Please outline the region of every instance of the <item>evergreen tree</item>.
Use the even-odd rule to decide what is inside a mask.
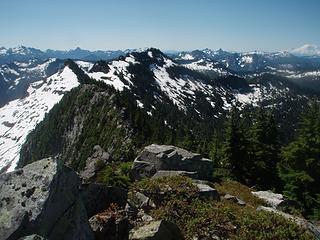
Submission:
[[[279,166],[279,172],[280,176],[284,182],[284,193],[289,197],[299,202],[306,215],[312,215],[318,219],[320,218],[320,190],[319,186],[320,182],[320,108],[319,104],[313,102],[302,118],[301,125],[295,140],[282,150],[282,160]]]
[[[279,157],[279,148],[278,132],[276,122],[273,115],[271,111],[266,112],[263,108],[259,108],[259,109],[255,115],[254,121],[250,130],[250,156],[252,165],[252,169],[250,179],[252,183],[263,189],[277,188],[278,189],[280,188],[278,179],[277,174],[277,165]]]
[[[212,159],[214,163],[215,167],[221,167],[221,145],[218,136],[217,132],[215,130],[213,137],[213,138],[210,144],[210,150],[209,155],[210,159]]]
[[[246,182],[247,178],[248,157],[247,144],[243,130],[241,128],[239,112],[236,108],[232,108],[230,116],[227,122],[225,136],[225,141],[222,147],[222,160],[221,158],[222,167],[229,169],[232,176],[236,179],[242,182]]]

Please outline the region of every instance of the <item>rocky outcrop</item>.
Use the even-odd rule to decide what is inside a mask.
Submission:
[[[93,239],[93,235],[89,225],[86,212],[79,193],[80,179],[74,171],[55,160],[49,158],[35,162],[13,172],[0,175],[0,239],[7,239],[11,240],[18,239],[25,236],[36,234],[48,239]]]
[[[93,149],[94,152],[93,153],[86,161],[85,167],[83,171],[80,172],[80,177],[84,180],[82,181],[87,182],[96,177],[97,172],[101,170],[110,159],[110,155],[106,152],[98,145],[95,145]]]
[[[139,180],[145,177],[151,177],[155,175],[160,171],[169,171],[170,175],[174,175],[173,171],[178,171],[177,175],[181,173],[181,171],[191,173],[190,176],[194,175],[198,179],[204,180],[208,180],[212,179],[213,168],[213,164],[211,160],[203,158],[200,154],[196,154],[180,148],[174,146],[164,145],[159,145],[153,144],[144,148],[144,149],[138,156],[134,161],[132,169],[132,174],[135,180]]]
[[[284,198],[284,197],[282,194],[274,193],[271,191],[258,191],[256,192],[252,192],[253,195],[263,200],[269,206],[275,209],[279,210],[284,211],[288,208],[297,206],[297,204],[295,201]]]
[[[130,232],[129,239],[132,240],[180,240],[184,239],[178,227],[174,224],[173,223],[162,220],[160,221],[156,221],[148,222],[147,224],[136,229],[132,229]]]

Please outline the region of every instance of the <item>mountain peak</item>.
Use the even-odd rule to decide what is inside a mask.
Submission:
[[[134,51],[130,53],[127,53],[127,55],[132,55],[138,58],[147,59],[155,59],[163,57],[163,58],[167,56],[159,49],[155,48],[150,47],[152,48],[147,48],[142,51],[142,48],[141,51]]]
[[[79,47],[74,48],[76,49],[72,49],[69,51],[88,51],[86,50],[85,50]]]
[[[314,44],[306,44],[298,48],[293,49],[291,52],[292,54],[302,56],[320,56],[320,47]]]

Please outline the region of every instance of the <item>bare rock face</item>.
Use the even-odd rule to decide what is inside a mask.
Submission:
[[[80,183],[80,179],[76,173],[71,169],[59,163],[55,160],[48,158],[30,164],[21,169],[5,174],[0,175],[0,239],[6,239],[13,240],[34,234],[41,236],[46,239],[93,239],[93,235],[89,225],[86,212],[79,193]]]
[[[141,226],[141,227],[136,229],[132,229],[130,232],[129,239],[132,240],[180,240],[184,239],[178,227],[173,223],[162,220],[158,221],[153,221],[149,222],[145,225]]]
[[[200,154],[196,154],[180,148],[174,146],[166,145],[161,145],[153,144],[144,148],[144,149],[138,156],[134,161],[132,169],[132,174],[135,180],[139,180],[145,177],[150,177],[164,173],[168,173],[169,170],[171,175],[178,175],[182,172],[192,173],[192,175],[201,180],[210,180],[212,177],[213,169],[213,165],[212,160],[203,158]],[[172,173],[175,171],[180,171],[176,174]],[[158,174],[156,174],[160,171],[163,171]]]

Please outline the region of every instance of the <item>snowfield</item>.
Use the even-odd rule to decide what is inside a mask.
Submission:
[[[110,69],[108,73],[100,72],[95,72],[91,73],[87,72],[88,76],[96,80],[105,82],[106,84],[111,85],[116,89],[120,91],[121,91],[125,88],[126,88],[130,89],[130,85],[134,85],[131,81],[132,76],[133,75],[128,72],[127,67],[131,64],[137,64],[136,60],[131,56],[130,57],[126,57],[124,61],[122,60],[113,61],[108,64],[108,65]],[[125,83],[122,79],[118,76],[122,76],[125,81]]]

